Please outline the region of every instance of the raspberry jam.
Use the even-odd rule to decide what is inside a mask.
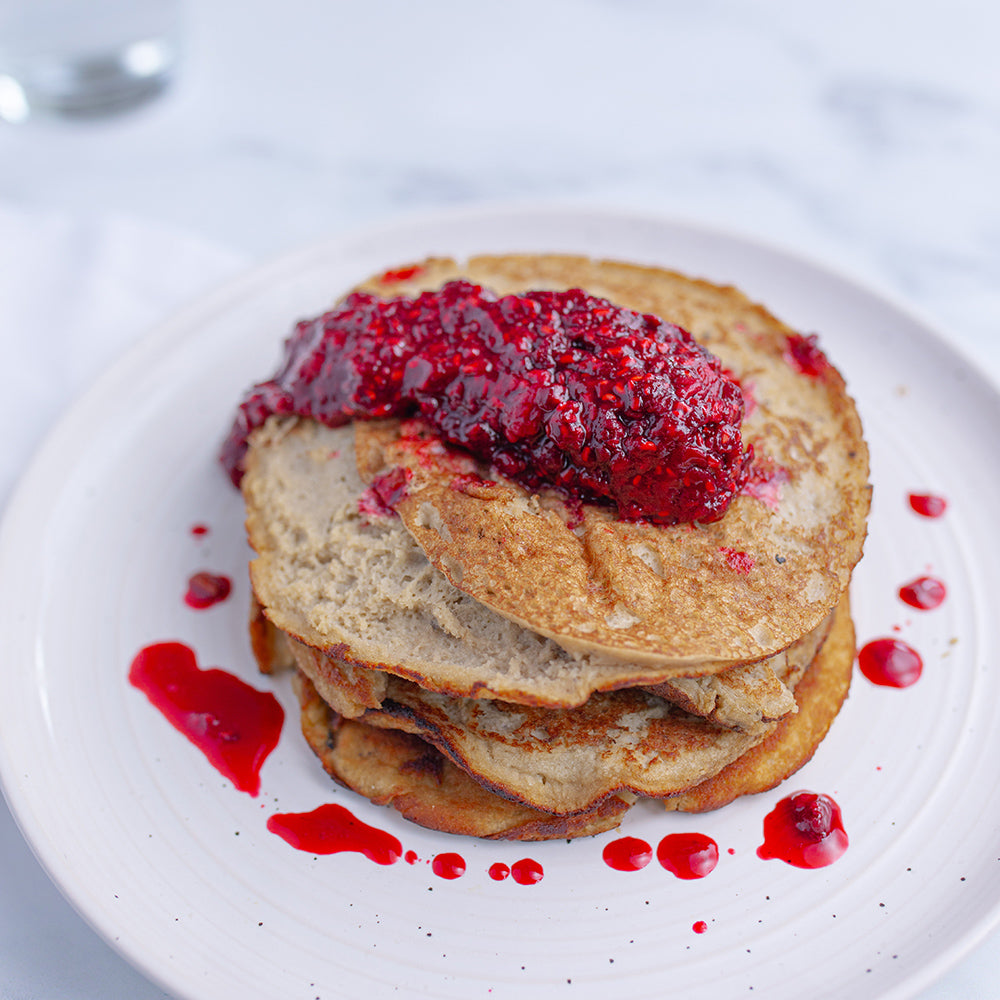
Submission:
[[[259,691],[228,672],[218,669],[201,669],[192,648],[178,641],[149,644],[135,656],[129,671],[129,682],[145,694],[170,723],[196,746],[219,772],[231,780],[237,789],[256,796],[260,788],[260,771],[265,760],[278,744],[284,720],[283,708],[271,693]]]
[[[661,839],[657,847],[656,855],[660,865],[680,879],[689,880],[699,879],[708,876],[715,868],[719,859],[718,846],[712,838],[700,833],[679,833],[668,835]]]
[[[862,647],[858,654],[858,662],[860,670],[869,681],[879,686],[901,688],[910,686],[918,681],[922,674],[923,662],[918,652],[901,640],[887,637],[873,640]]]
[[[341,805],[328,803],[308,812],[274,814],[267,820],[267,829],[280,837],[296,849],[319,855],[349,852],[361,854],[377,864],[388,865],[396,863],[402,855],[402,847],[398,839],[391,834],[363,823]]]
[[[199,610],[207,609],[226,600],[229,596],[232,588],[231,580],[225,575],[201,571],[194,574],[189,578],[184,600],[189,607]]]
[[[932,610],[938,607],[944,602],[946,595],[946,588],[940,580],[927,576],[921,576],[906,584],[899,589],[898,594],[899,598],[908,605],[919,610]]]
[[[740,440],[745,401],[739,385],[687,332],[658,318],[629,311],[575,289],[563,292],[539,291],[499,298],[480,286],[459,280],[418,296],[383,299],[359,291],[319,318],[298,323],[287,341],[284,363],[274,377],[248,391],[220,457],[235,484],[239,482],[248,434],[271,414],[308,416],[333,427],[356,419],[415,416],[427,421],[437,434],[529,488],[552,487],[576,499],[616,504],[621,517],[667,524],[718,519],[746,481],[753,452]]]
[[[798,868],[815,869],[830,865],[841,857],[848,848],[848,838],[844,828],[840,809],[836,802],[827,795],[802,791],[781,800],[764,819],[764,842],[756,852],[761,859],[778,859]]]

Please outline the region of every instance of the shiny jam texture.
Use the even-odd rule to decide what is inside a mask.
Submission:
[[[437,434],[529,488],[553,487],[578,500],[615,503],[622,518],[667,523],[717,520],[746,481],[752,455],[739,436],[745,405],[740,387],[687,332],[656,317],[625,310],[576,289],[563,292],[539,291],[501,298],[467,281],[451,281],[435,292],[386,300],[359,291],[319,318],[298,323],[287,342],[284,364],[272,379],[253,388],[242,403],[221,459],[234,482],[239,483],[248,433],[273,414],[306,415],[333,427],[355,419],[416,416],[428,421]]]

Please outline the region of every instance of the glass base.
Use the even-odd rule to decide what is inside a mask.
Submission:
[[[112,115],[141,105],[160,94],[171,80],[176,60],[176,50],[173,42],[157,39],[135,41],[117,52],[84,55],[61,61],[53,59],[39,60],[30,65],[14,69],[0,76],[0,118],[11,123],[19,123],[37,114],[82,118]]]

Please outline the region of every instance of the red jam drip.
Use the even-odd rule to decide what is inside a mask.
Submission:
[[[407,486],[412,474],[408,468],[398,467],[375,478],[359,497],[358,503],[359,513],[368,518],[390,516],[396,516],[396,506],[407,494]]]
[[[828,359],[818,345],[818,337],[814,334],[805,336],[798,334],[790,334],[787,338],[786,349],[784,353],[785,360],[799,373],[813,378],[819,377],[832,367]]]
[[[140,651],[133,661],[129,673],[129,682],[145,694],[156,708],[205,755],[211,764],[240,790],[256,796],[260,788],[260,770],[265,760],[278,743],[284,719],[283,709],[272,694],[257,690],[231,674],[219,669],[200,670],[193,651],[181,642],[152,644]]]
[[[230,579],[226,576],[202,571],[196,573],[189,578],[184,600],[189,607],[200,610],[206,609],[222,602],[229,597],[232,587]]]
[[[507,879],[510,874],[510,870],[509,866],[501,862],[496,862],[489,867],[488,872],[489,877],[495,881],[502,881]]]
[[[723,554],[728,567],[734,571],[742,575],[748,575],[755,565],[755,560],[746,552],[727,547],[721,547],[720,550]]]
[[[416,852],[412,850],[408,850],[403,857],[407,864],[414,865],[419,861],[419,857]]]
[[[758,857],[765,860],[778,859],[798,868],[813,869],[828,866],[840,858],[848,848],[848,837],[845,831],[839,806],[827,795],[803,791],[781,800],[764,819],[764,843],[757,850]]]
[[[631,837],[623,837],[609,843],[604,847],[602,855],[604,862],[610,867],[619,871],[637,871],[647,866],[654,855],[651,846],[642,839]]]
[[[719,859],[719,851],[716,842],[708,836],[698,833],[680,833],[665,836],[658,845],[656,855],[660,865],[681,879],[690,880],[706,877],[715,869]]]
[[[876,685],[899,688],[907,687],[917,682],[922,674],[923,664],[921,657],[913,648],[901,640],[892,638],[881,638],[869,642],[859,651],[858,658],[859,667],[866,678]]]
[[[900,588],[898,593],[900,599],[909,606],[919,610],[934,610],[942,604],[946,596],[946,589],[943,583],[935,578],[927,576],[921,576]]]
[[[909,504],[912,510],[923,517],[932,518],[937,518],[943,515],[947,507],[947,501],[941,496],[930,494],[915,494],[911,493],[908,497]]]
[[[267,829],[280,837],[296,849],[314,854],[325,855],[347,852],[358,853],[381,865],[395,864],[403,854],[399,839],[389,833],[363,823],[341,805],[328,803],[308,812],[276,814],[267,819]]]
[[[432,861],[432,869],[435,875],[448,880],[454,880],[464,875],[466,868],[466,863],[463,857],[457,853],[445,852],[435,856]]]
[[[704,934],[708,929],[708,925],[706,921],[702,920],[697,920],[692,926],[692,931],[697,934]]]
[[[515,882],[522,885],[530,885],[538,883],[542,880],[544,873],[542,865],[533,859],[526,858],[515,862],[510,867],[510,874]]]
[[[192,526],[190,530],[192,535],[196,537],[201,537],[207,535],[210,529],[205,525],[200,523]]]
[[[409,280],[417,276],[423,272],[423,268],[418,265],[411,265],[409,266],[387,270],[380,276],[379,281],[383,284],[390,284],[397,283]]]
[[[248,434],[271,414],[298,414],[334,427],[355,419],[417,416],[430,423],[436,434],[530,488],[552,487],[576,499],[616,504],[621,517],[667,524],[718,519],[746,481],[752,454],[739,437],[745,407],[740,387],[687,332],[656,317],[627,311],[577,289],[563,292],[539,291],[501,298],[467,281],[453,281],[434,292],[385,300],[359,291],[319,318],[298,323],[287,341],[284,364],[273,378],[252,388],[241,404],[220,459],[235,483],[240,481]]]

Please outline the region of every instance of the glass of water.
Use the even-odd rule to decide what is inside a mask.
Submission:
[[[177,62],[181,15],[181,0],[0,0],[0,119],[16,124],[36,115],[95,117],[133,108],[159,94],[170,81]]]

